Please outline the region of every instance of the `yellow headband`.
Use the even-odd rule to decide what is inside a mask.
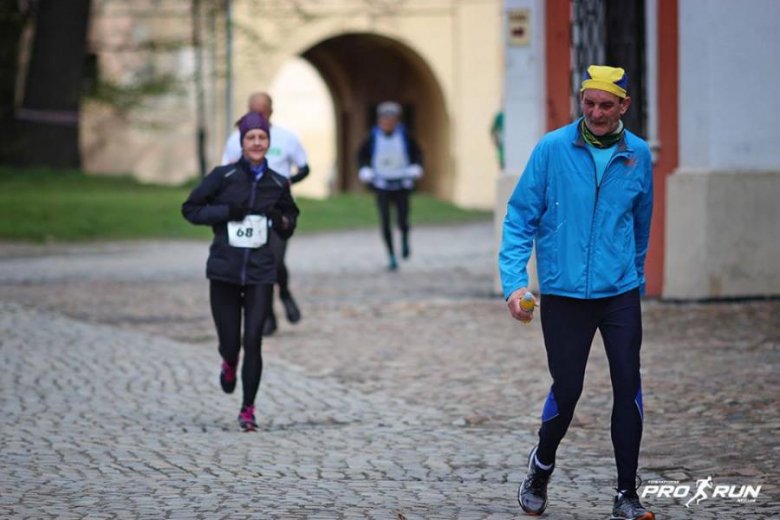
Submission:
[[[583,79],[580,92],[582,92],[587,89],[595,89],[605,91],[613,94],[621,98],[627,98],[627,92],[626,90],[628,81],[624,69],[605,66],[591,65],[588,69]]]

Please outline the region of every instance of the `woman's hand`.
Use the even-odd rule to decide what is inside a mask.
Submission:
[[[266,213],[267,218],[271,221],[273,228],[279,230],[284,230],[288,228],[289,224],[287,218],[283,216],[281,212],[277,209],[271,207]]]
[[[241,221],[245,218],[249,211],[248,205],[244,204],[229,204],[229,221]]]

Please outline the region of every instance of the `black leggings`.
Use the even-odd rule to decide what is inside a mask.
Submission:
[[[397,213],[398,226],[401,230],[404,247],[408,246],[408,238],[409,226],[408,222],[410,190],[403,189],[399,190],[382,190],[376,189],[376,201],[379,211],[381,222],[382,234],[389,254],[394,255],[393,239],[390,218],[390,203],[395,204]]]
[[[261,352],[262,332],[272,295],[272,284],[249,285],[245,286],[210,280],[210,300],[212,313],[217,331],[219,343],[219,351],[222,357],[230,366],[238,365],[241,345],[241,312],[243,307],[244,315],[244,333],[243,337],[244,359],[242,370],[243,405],[253,405],[259,387],[263,365]]]
[[[275,258],[277,274],[277,284],[279,288],[280,297],[284,299],[290,295],[288,283],[289,283],[289,275],[285,263],[285,258],[288,239],[282,239],[275,231],[271,230],[269,236],[269,245],[274,254]],[[269,312],[273,312],[272,307]]]
[[[643,413],[640,374],[640,350],[642,338],[642,328],[639,290],[635,289],[613,297],[587,300],[548,295],[543,295],[540,310],[549,369],[553,379],[553,384],[544,406],[539,434],[540,441],[537,456],[542,464],[554,464],[556,451],[572,419],[576,404],[582,392],[586,365],[592,341],[597,329],[601,332],[609,364],[613,393],[611,432],[617,467],[619,489],[634,489],[642,431]]]

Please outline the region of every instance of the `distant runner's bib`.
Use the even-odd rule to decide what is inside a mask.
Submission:
[[[385,136],[380,132],[375,138],[375,147],[373,153],[373,159],[372,163],[377,177],[387,180],[393,180],[405,177],[405,168],[407,165],[408,159],[402,134],[398,130],[390,136]]]
[[[266,244],[267,238],[268,223],[266,216],[256,215],[248,215],[241,221],[234,221],[228,222],[227,229],[228,233],[229,245],[239,248],[258,248]]]

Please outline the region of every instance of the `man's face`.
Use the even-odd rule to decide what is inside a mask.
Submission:
[[[627,110],[631,101],[629,97],[621,98],[615,95],[605,91],[594,89],[586,89],[581,95],[581,107],[584,119],[588,127],[593,134],[597,136],[602,136],[613,132],[618,128],[620,119]]]
[[[271,116],[273,112],[271,101],[265,95],[259,94],[251,98],[249,106],[249,111],[254,112],[260,112],[270,123]]]
[[[388,134],[392,133],[395,129],[399,121],[398,117],[394,115],[386,114],[378,117],[378,126],[384,133]]]

